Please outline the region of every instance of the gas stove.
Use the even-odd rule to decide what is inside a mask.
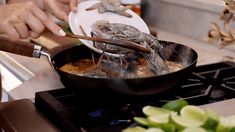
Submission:
[[[146,96],[128,96],[110,91],[103,91],[99,93],[79,93],[75,93],[69,88],[65,88],[54,90],[40,92],[36,93],[35,103],[36,107],[63,131],[97,132],[119,132],[123,129],[132,125],[133,125],[133,116],[142,116],[142,107],[146,105],[160,106],[167,102],[178,99],[186,99],[190,104],[197,105],[207,104],[225,100],[235,98],[235,63],[231,62],[221,62],[218,63],[200,66],[196,67],[194,71],[188,76],[183,85],[161,94]]]

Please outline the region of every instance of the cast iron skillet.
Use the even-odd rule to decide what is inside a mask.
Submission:
[[[82,58],[91,58],[91,50],[84,46],[85,45],[72,47],[60,51],[51,56],[44,52],[43,52],[41,47],[32,43],[19,41],[15,42],[12,42],[7,39],[0,37],[0,50],[30,57],[37,57],[39,58],[41,54],[47,55],[51,64],[56,71],[59,75],[62,82],[66,88],[71,88],[77,92],[90,92],[94,93],[97,92],[110,90],[124,94],[137,96],[138,95],[147,95],[156,94],[167,91],[167,90],[177,88],[176,85],[180,85],[187,75],[187,74],[191,73],[193,69],[196,65],[198,56],[195,50],[181,44],[171,42],[163,41],[159,41],[164,47],[160,53],[163,58],[169,60],[180,63],[186,65],[185,68],[178,71],[169,73],[167,74],[150,77],[143,78],[127,79],[119,79],[101,78],[89,77],[81,76],[65,72],[59,69],[66,63],[76,61]]]
[[[68,49],[60,52],[56,54],[52,57],[52,63],[55,69],[60,76],[61,82],[66,86],[64,87],[72,88],[78,92],[90,92],[110,90],[128,95],[146,95],[157,94],[177,87],[173,86],[179,85],[185,78],[191,72],[195,66],[197,62],[198,55],[197,55],[196,51],[188,47],[177,43],[162,41],[159,42],[164,46],[164,50],[160,52],[161,56],[168,60],[180,63],[186,65],[186,67],[178,71],[169,73],[167,74],[150,77],[143,78],[127,79],[118,79],[104,78],[100,78],[81,76],[65,72],[59,69],[66,63],[76,61],[82,58],[91,58],[91,50],[84,46],[79,46]]]

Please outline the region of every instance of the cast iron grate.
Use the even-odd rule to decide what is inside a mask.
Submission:
[[[235,63],[229,62],[222,62],[224,63],[219,63],[201,66],[196,68],[194,71],[183,84],[180,88],[176,89],[178,91],[174,91],[173,96],[172,96],[164,100],[168,101],[176,99],[182,99],[182,98],[188,101],[193,104],[199,105],[204,104],[211,103],[228,99],[233,98],[235,97],[235,69],[234,65]]]
[[[65,88],[56,90],[40,92],[36,93],[35,103],[36,107],[59,127],[60,127],[62,131],[69,131],[73,132],[77,131],[84,132],[120,132],[120,131],[133,123],[133,116],[138,116],[142,115],[141,110],[143,106],[148,105],[160,106],[164,103],[173,100],[183,98],[192,104],[199,105],[220,101],[232,98],[235,98],[235,63],[229,62],[222,62],[213,64],[196,67],[193,73],[188,78],[181,87],[174,88],[174,91],[170,91],[157,95],[135,97],[125,96],[109,91],[98,93],[81,94],[75,93],[68,88]]]

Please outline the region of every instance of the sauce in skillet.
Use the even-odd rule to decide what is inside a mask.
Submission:
[[[117,76],[118,68],[113,68],[101,66],[98,66],[98,64],[99,58],[95,58],[94,61],[91,59],[89,59],[85,58],[87,59],[82,59],[72,62],[66,64],[61,67],[60,70],[73,74],[77,75],[88,76],[105,76],[109,77],[114,78]],[[138,71],[134,74],[135,75],[127,78],[130,78],[146,77],[155,76],[151,73],[147,71],[149,71],[147,64],[147,62],[143,59],[145,58],[142,58],[138,61],[140,62],[136,65],[134,66],[139,70],[135,70]],[[177,71],[183,68],[183,67],[181,64],[166,60],[165,62],[167,65],[171,73],[172,72]]]

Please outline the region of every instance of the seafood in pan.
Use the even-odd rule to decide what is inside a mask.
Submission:
[[[107,12],[111,12],[124,16],[128,17],[132,17],[132,15],[124,11],[126,11],[126,10],[131,8],[131,6],[121,6],[121,4],[120,0],[100,0],[100,2],[95,4],[85,10],[89,10],[87,11],[91,10],[98,9],[98,12],[102,14],[102,13]]]
[[[103,53],[108,52],[115,54],[123,54],[119,57],[109,56],[105,54],[101,54],[100,56],[89,59],[84,59],[68,64],[61,68],[62,70],[73,71],[73,73],[78,69],[76,73],[85,76],[93,77],[110,78],[133,78],[148,77],[165,74],[180,69],[184,66],[165,60],[161,57],[160,52],[163,48],[163,47],[154,36],[140,31],[134,27],[129,25],[117,23],[110,23],[106,21],[98,21],[91,26],[92,29],[91,34],[94,37],[98,37],[110,39],[114,39],[118,40],[122,39],[134,42],[143,46],[152,52],[148,54],[137,51],[103,43],[94,42],[94,47],[99,49],[103,51]]]
[[[163,74],[169,72],[169,69],[163,60],[159,55],[158,52],[163,48],[162,46],[155,37],[151,35],[140,31],[134,27],[133,26],[119,23],[110,23],[107,21],[98,21],[91,26],[92,30],[91,32],[92,36],[96,37],[100,37],[110,39],[123,39],[137,43],[149,49],[152,52],[149,54],[142,54],[145,59],[148,60],[149,65],[150,65],[152,70],[158,74]],[[116,54],[130,54],[127,56],[136,56],[136,52],[130,52],[130,50],[128,49],[121,48],[117,46],[109,45],[102,43],[95,43],[94,46],[99,49]]]

